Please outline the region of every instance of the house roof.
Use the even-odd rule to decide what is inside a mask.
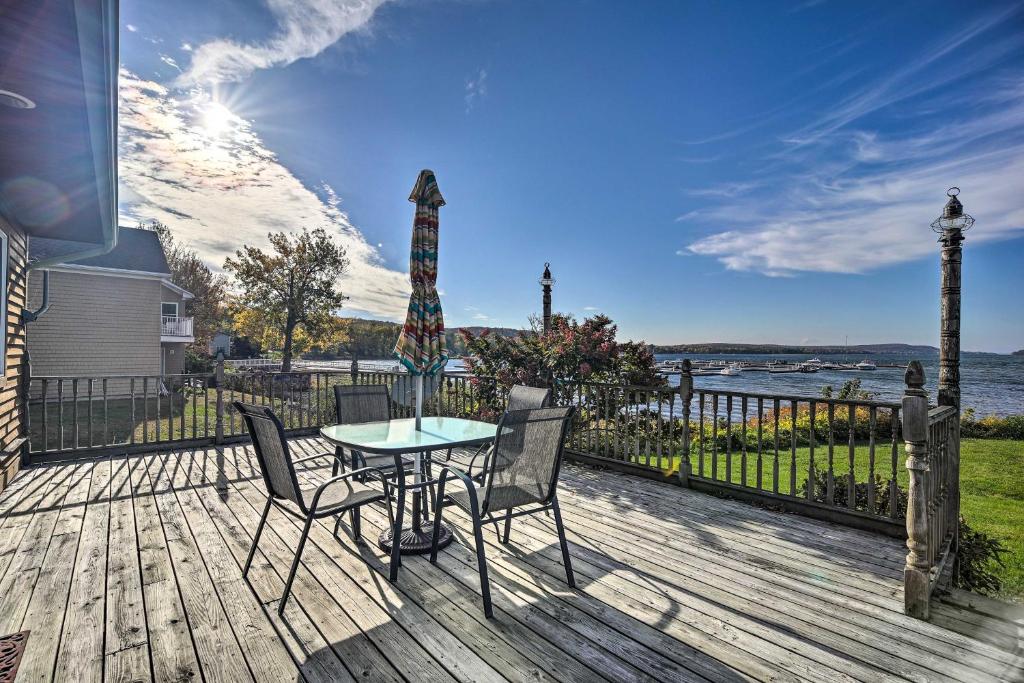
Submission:
[[[170,276],[170,270],[164,253],[156,232],[143,229],[120,227],[118,233],[117,245],[109,253],[73,262],[75,266],[142,272]],[[30,261],[37,261],[54,255],[54,250],[63,245],[54,244],[55,240],[33,238],[30,242]]]

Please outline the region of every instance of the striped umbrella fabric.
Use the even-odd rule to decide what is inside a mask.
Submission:
[[[421,171],[408,201],[416,203],[410,261],[410,274],[412,289],[405,325],[394,350],[396,356],[412,375],[434,375],[445,366],[449,358],[445,341],[443,315],[436,287],[438,246],[439,209],[445,202],[438,188],[434,172],[425,169]]]

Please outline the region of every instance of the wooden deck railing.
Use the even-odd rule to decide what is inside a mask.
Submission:
[[[923,431],[906,421],[908,405],[920,410],[917,394],[900,404],[865,400],[774,395],[695,388],[685,372],[678,388],[612,385],[592,382],[556,382],[556,401],[577,407],[577,416],[567,446],[570,457],[592,464],[631,471],[717,494],[755,501],[857,527],[913,538],[908,567],[927,572],[930,587],[954,544],[958,504],[958,413],[943,408],[933,412]],[[299,370],[287,373],[257,369],[231,370],[221,362],[214,373],[169,376],[35,377],[29,382],[27,427],[30,458],[50,459],[109,450],[144,450],[155,445],[220,443],[244,438],[244,424],[231,406],[237,400],[272,406],[290,433],[312,433],[334,419],[334,384],[394,384],[407,374],[377,371]],[[498,420],[505,400],[492,379],[455,374],[442,376],[435,393],[425,403],[425,413]],[[905,441],[909,458],[905,469],[899,462],[900,441]],[[399,405],[396,416],[412,416],[412,407]],[[921,512],[908,516],[907,508],[916,504]],[[921,470],[921,463],[932,462],[932,470]]]
[[[905,612],[920,618],[929,618],[931,596],[936,588],[949,579],[956,559],[959,525],[959,455],[960,451],[959,412],[955,406],[928,407],[923,367],[916,361],[908,367],[903,402],[905,417],[903,429],[907,455],[906,466],[910,476],[907,520],[908,548],[905,572]]]

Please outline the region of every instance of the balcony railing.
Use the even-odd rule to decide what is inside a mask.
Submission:
[[[189,338],[193,337],[193,317],[162,316],[161,325],[161,336],[181,337],[185,337]]]

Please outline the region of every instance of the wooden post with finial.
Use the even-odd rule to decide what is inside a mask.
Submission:
[[[691,474],[690,451],[690,410],[693,394],[693,388],[692,365],[690,359],[684,359],[679,386],[679,393],[682,405],[682,440],[678,473],[680,485],[688,488]]]
[[[906,465],[909,476],[909,484],[906,520],[908,554],[906,558],[904,584],[905,614],[926,620],[929,616],[930,568],[928,541],[928,488],[929,458],[927,438],[928,424],[928,402],[925,388],[925,375],[921,363],[915,360],[910,363],[905,374],[906,386],[902,401],[902,428],[907,456]]]

